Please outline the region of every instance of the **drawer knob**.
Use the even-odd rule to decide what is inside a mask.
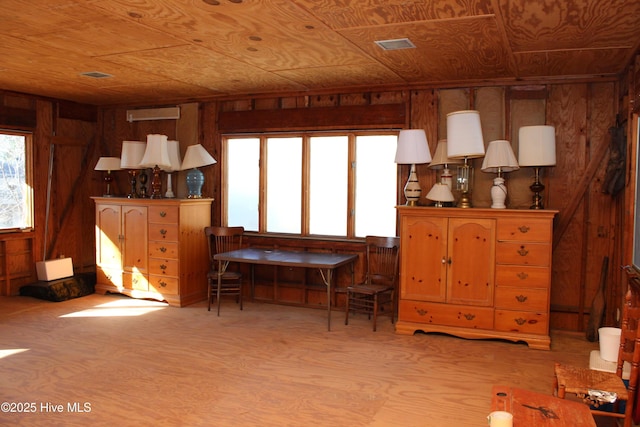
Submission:
[[[517,324],[521,326],[526,323],[526,319],[522,318],[517,318],[513,320],[517,323]]]
[[[524,256],[528,255],[529,251],[523,246],[520,246],[522,247],[518,250],[518,254],[522,256]]]
[[[522,233],[527,233],[530,229],[530,227],[526,226],[522,225],[524,226],[521,226],[517,229]]]
[[[517,277],[522,280],[524,280],[528,278],[528,274],[524,272],[521,272],[517,274]]]
[[[167,285],[167,283],[161,280],[157,283],[159,283],[160,287],[166,287]]]
[[[166,237],[167,231],[166,229],[160,229],[160,233],[163,237],[164,239],[165,235]]]
[[[167,216],[165,215],[167,215],[165,211],[162,211],[159,213],[160,217],[164,217],[163,218]]]
[[[165,253],[167,250],[168,249],[164,247],[160,247],[159,250],[163,253]]]
[[[523,295],[517,295],[519,296],[515,296],[515,298],[518,302],[523,303],[527,301],[528,297]]]
[[[166,271],[167,266],[165,264],[161,264],[160,267],[160,269],[164,271],[165,269]]]

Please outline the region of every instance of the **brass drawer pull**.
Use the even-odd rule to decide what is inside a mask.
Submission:
[[[425,316],[428,312],[427,310],[421,309],[416,308],[416,312],[421,316]]]
[[[160,229],[159,231],[163,238],[165,238],[168,231],[169,230],[164,229]]]
[[[523,303],[528,299],[528,297],[523,295],[517,295],[519,296],[515,296],[515,298],[518,302]]]
[[[160,267],[160,269],[164,271],[165,269],[166,271],[167,267],[165,264],[161,264]]]
[[[161,211],[159,214],[161,218],[162,216],[162,218],[166,217],[167,213],[165,211]]]
[[[517,277],[522,280],[524,280],[528,278],[528,274],[524,272],[521,272],[517,274]]]
[[[167,250],[167,248],[163,247],[161,247],[159,248],[160,252],[165,253]]]
[[[158,282],[161,287],[166,287],[167,285],[167,283],[161,280]]]
[[[526,226],[521,226],[517,229],[522,233],[527,233],[530,229],[530,227]]]
[[[471,313],[467,313],[462,315],[466,318],[464,319],[466,319],[470,321],[475,319],[476,315]]]
[[[522,247],[518,250],[518,254],[522,256],[524,256],[528,255],[529,251],[523,246],[520,246]]]
[[[521,326],[526,323],[526,319],[522,318],[517,318],[513,320],[517,323],[517,324]]]

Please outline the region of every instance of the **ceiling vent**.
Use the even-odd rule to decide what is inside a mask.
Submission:
[[[417,47],[407,38],[403,38],[399,39],[381,40],[374,42],[384,50],[392,50],[411,49]]]
[[[85,72],[80,74],[83,76],[99,79],[100,78],[106,78],[113,77],[112,75],[96,71],[93,71],[89,72]]]

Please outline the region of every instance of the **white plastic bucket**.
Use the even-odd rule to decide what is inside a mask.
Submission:
[[[612,362],[616,362],[618,358],[618,354],[620,343],[621,329],[612,327],[598,328],[600,352],[600,357],[604,360]]]

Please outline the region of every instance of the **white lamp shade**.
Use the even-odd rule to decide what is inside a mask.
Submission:
[[[182,163],[182,170],[184,170],[201,167],[217,163],[217,162],[206,150],[201,144],[194,145],[188,146]]]
[[[443,169],[445,165],[448,165],[462,163],[462,160],[458,159],[453,159],[448,157],[448,144],[446,139],[439,140],[433,158],[428,168],[437,169]]]
[[[171,167],[168,151],[167,144],[168,137],[166,135],[150,134],[147,137],[146,149],[143,157],[140,163],[140,166],[145,167],[153,167],[157,166],[161,168]]]
[[[144,155],[146,147],[146,143],[141,141],[123,141],[122,147],[120,168],[125,169],[141,169],[140,163]]]
[[[402,164],[419,164],[428,163],[432,160],[425,131],[422,129],[409,129],[407,130],[401,130],[399,134],[395,159],[395,163]]]
[[[555,135],[555,130],[554,126],[540,125],[534,126],[524,126],[519,129],[519,154],[518,159],[520,166],[551,166],[556,164]]]
[[[439,202],[450,202],[454,201],[454,197],[448,185],[444,183],[436,183],[434,185],[426,196],[427,199]]]
[[[116,171],[121,169],[121,159],[118,157],[100,157],[94,169],[100,171]]]
[[[449,158],[469,158],[480,157],[484,155],[484,143],[479,112],[474,110],[464,110],[447,114],[447,138],[448,144],[447,149]]]
[[[181,168],[180,150],[179,141],[173,140],[167,140],[167,148],[169,157],[170,167],[163,167],[163,170],[167,172],[179,171]]]
[[[495,140],[490,142],[482,165],[481,170],[485,172],[510,172],[519,169],[518,163],[509,141],[503,140]]]

